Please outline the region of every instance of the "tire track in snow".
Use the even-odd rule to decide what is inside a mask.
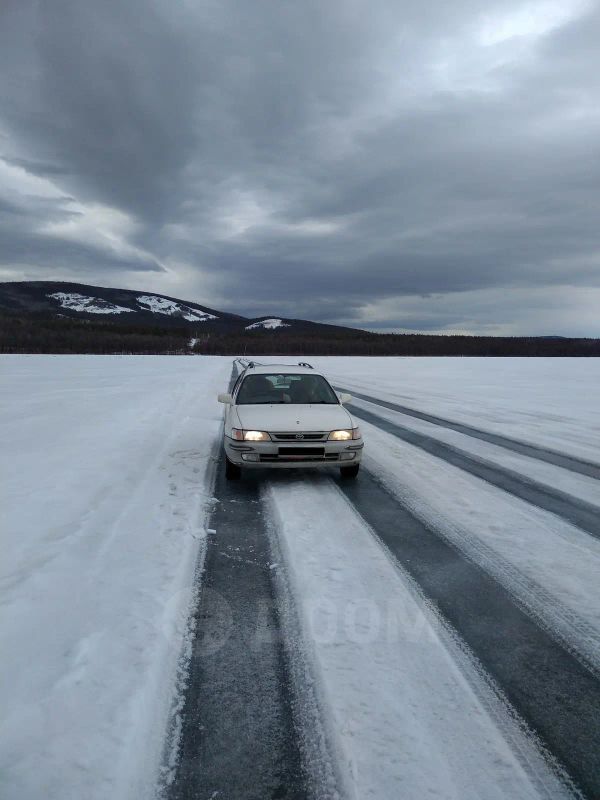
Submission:
[[[315,676],[337,740],[340,762],[354,785],[353,797],[393,798],[449,797],[467,800],[519,798],[527,800],[572,797],[568,779],[560,768],[549,769],[549,760],[477,660],[408,573],[397,564],[351,504],[327,477],[289,476],[279,472],[268,479],[267,492],[271,496],[274,521],[305,640],[316,667]]]
[[[406,406],[340,387],[335,387],[339,391],[349,392],[357,398],[424,421],[459,432],[468,436],[488,442],[512,451],[568,470],[573,472],[600,480],[600,465],[582,459],[518,440],[504,435],[491,432],[472,426],[425,412]]]
[[[193,637],[183,702],[174,778],[165,793],[170,800],[222,797],[239,800],[271,797],[286,800],[337,798],[336,780],[324,742],[313,742],[307,724],[318,727],[318,708],[307,706],[307,693],[293,683],[304,668],[298,659],[291,665],[283,628],[292,612],[289,607],[280,609],[281,591],[271,553],[271,541],[260,496],[261,481],[251,478],[233,482],[226,481],[222,448],[215,486],[216,507],[210,519],[210,530],[204,563],[197,577],[201,584],[191,626]],[[235,361],[230,384],[230,391],[238,375]]]
[[[428,455],[400,441],[391,441],[388,434],[370,426],[367,435],[370,450],[363,462],[363,468],[369,471],[415,516],[505,587],[519,605],[569,651],[600,678],[600,639],[598,581],[600,541],[543,510],[518,500],[488,484],[481,485],[479,480],[465,473],[452,474],[455,468],[443,462],[433,466]],[[564,571],[564,564],[570,564],[570,570]]]
[[[531,619],[504,587],[417,518],[368,472],[363,471],[358,482],[338,482],[341,491],[401,566],[416,582],[427,598],[435,603],[444,617],[496,682],[510,703],[589,798],[600,798],[600,681],[572,655]]]
[[[352,405],[347,405],[353,415],[368,422],[384,431],[445,461],[523,500],[556,515],[580,528],[595,537],[600,539],[600,508],[561,491],[527,478],[507,468],[468,453],[456,447],[383,418],[365,409]]]
[[[226,481],[221,462],[216,484],[217,506],[211,518],[211,525],[217,532],[209,536],[198,604],[194,612],[195,630],[183,707],[178,761],[173,782],[168,793],[170,800],[190,800],[201,797],[248,798],[276,797],[291,800],[303,800],[309,796],[301,752],[295,729],[292,692],[283,646],[279,637],[265,635],[280,628],[273,587],[269,543],[262,514],[258,483],[249,480],[232,484]]]

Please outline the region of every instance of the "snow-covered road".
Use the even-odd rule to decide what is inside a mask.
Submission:
[[[353,798],[413,798],[442,796],[476,800],[480,798],[530,798],[567,796],[527,737],[512,720],[482,674],[481,669],[407,573],[375,541],[366,523],[338,489],[322,478],[304,480],[270,480],[268,491],[299,611],[304,638],[311,646],[309,657],[333,728],[332,735],[350,775]]]
[[[0,362],[8,389],[3,395],[2,570],[1,581],[0,796],[13,800],[47,798],[245,797],[330,798],[550,798],[600,795],[600,502],[599,370],[593,359],[315,359],[335,384],[364,395],[353,402],[367,441],[363,470],[356,483],[309,472],[255,474],[236,486],[213,478],[221,415],[214,397],[229,381],[232,360],[215,358],[6,357]],[[419,419],[420,410],[440,420]]]

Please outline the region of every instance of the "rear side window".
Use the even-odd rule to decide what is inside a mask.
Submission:
[[[274,404],[278,403],[299,404],[339,404],[337,396],[327,381],[322,376],[313,374],[275,373],[273,374],[259,374],[247,375],[241,385],[237,395],[236,401],[238,405],[253,404]]]

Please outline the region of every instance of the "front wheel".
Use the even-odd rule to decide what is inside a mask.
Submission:
[[[227,480],[239,480],[241,476],[241,467],[237,465],[232,462],[226,457],[225,474]]]
[[[359,472],[360,464],[353,464],[355,465],[340,467],[340,473],[342,478],[347,479],[352,479],[356,478]]]

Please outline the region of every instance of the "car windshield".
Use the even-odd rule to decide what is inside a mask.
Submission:
[[[278,403],[299,404],[335,404],[339,403],[338,397],[324,378],[320,375],[304,374],[276,373],[272,374],[251,374],[244,379],[239,390],[236,401],[238,405],[253,404],[274,404]]]

